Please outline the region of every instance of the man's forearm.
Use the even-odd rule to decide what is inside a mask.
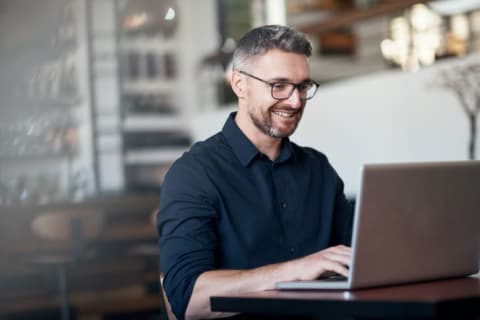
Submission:
[[[198,277],[193,290],[186,312],[186,319],[214,318],[230,316],[234,314],[226,313],[213,313],[210,309],[210,296],[217,295],[227,294],[250,291],[259,291],[273,289],[277,281],[286,280],[288,277],[288,265],[284,263],[275,264],[248,270],[218,270],[205,272]]]
[[[331,247],[304,257],[286,262],[268,265],[253,269],[247,270],[220,270],[210,271],[203,273],[197,278],[186,312],[186,319],[216,318],[228,316],[232,314],[212,313],[210,307],[210,296],[273,289],[277,281],[298,280],[312,280],[327,272],[332,272],[348,276],[348,268],[351,258],[351,248],[342,245]]]

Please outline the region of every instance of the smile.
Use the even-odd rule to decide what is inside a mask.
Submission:
[[[274,114],[284,118],[290,118],[295,116],[296,114],[296,112],[292,112],[278,111],[272,111]]]

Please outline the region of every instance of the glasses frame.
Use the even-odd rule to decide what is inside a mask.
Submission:
[[[235,70],[241,74],[242,74],[259,81],[270,86],[271,88],[271,95],[273,99],[280,100],[285,100],[289,99],[292,95],[295,89],[297,89],[301,94],[301,86],[304,86],[307,82],[314,85],[315,89],[310,97],[308,97],[304,98],[300,97],[301,100],[309,100],[314,97],[318,90],[319,86],[319,84],[315,81],[311,79],[303,81],[304,82],[298,83],[299,84],[286,81],[267,81],[245,71],[236,69],[238,70]],[[274,88],[277,84],[288,84],[293,86],[293,88],[287,98],[279,98],[275,97],[273,92]]]

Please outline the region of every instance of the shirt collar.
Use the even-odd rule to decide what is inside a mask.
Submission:
[[[238,126],[235,121],[236,112],[232,112],[229,116],[224,125],[222,131],[222,133],[236,156],[245,167],[249,165],[249,163],[261,152],[256,147],[243,133]],[[279,156],[274,162],[278,163],[286,161],[293,156],[293,147],[288,138],[284,138]]]

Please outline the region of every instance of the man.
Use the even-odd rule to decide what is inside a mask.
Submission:
[[[231,86],[238,98],[238,112],[230,114],[221,132],[204,141],[196,144],[171,166],[162,187],[157,225],[160,244],[161,268],[164,273],[164,287],[176,318],[194,319],[227,316],[211,313],[209,298],[213,295],[272,289],[277,281],[300,279],[311,280],[327,273],[336,273],[347,276],[351,256],[350,243],[352,223],[352,210],[343,193],[343,183],[322,153],[293,143],[288,138],[295,130],[302,116],[306,102],[315,94],[319,84],[310,79],[308,59],[313,49],[304,35],[284,26],[264,26],[250,31],[240,40],[234,53]]]

